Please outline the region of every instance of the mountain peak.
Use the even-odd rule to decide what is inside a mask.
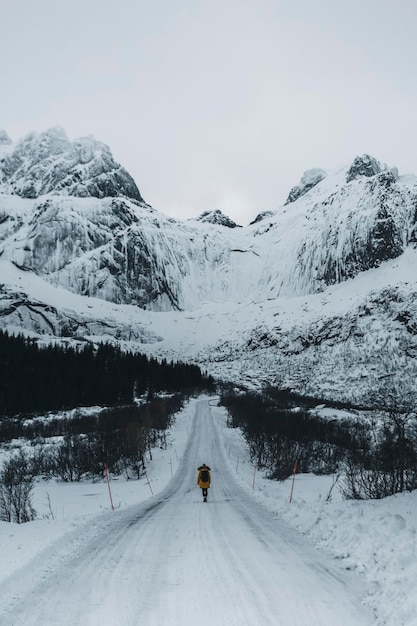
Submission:
[[[274,211],[268,210],[267,210],[258,214],[252,222],[250,222],[250,225],[252,225],[256,224],[260,222],[268,217],[272,217],[274,215]]]
[[[350,182],[362,176],[371,177],[380,173],[388,169],[388,165],[382,164],[376,159],[367,154],[363,154],[362,156],[357,156],[354,160],[347,173],[346,178],[346,182]]]
[[[299,184],[292,188],[284,205],[286,205],[296,200],[307,193],[311,189],[324,179],[327,175],[326,171],[320,168],[313,168],[304,172]]]
[[[0,178],[2,190],[6,193],[19,195],[24,198],[36,198],[44,194],[71,195],[77,197],[95,197],[99,198],[124,196],[137,201],[143,201],[135,182],[125,169],[115,162],[108,146],[90,136],[80,138],[71,143],[62,127],[57,126],[40,133],[33,132],[27,135],[10,149],[0,165]],[[7,143],[7,134],[4,139]]]
[[[224,226],[230,228],[237,228],[241,227],[237,224],[227,216],[223,214],[220,210],[216,209],[211,211],[206,211],[201,214],[195,219],[202,222],[207,223]]]
[[[366,154],[334,172],[316,169],[306,171],[290,198],[295,204],[278,211],[261,213],[255,221],[257,226],[240,228],[219,210],[204,212],[195,220],[177,221],[125,197],[79,197],[97,183],[112,184],[115,165],[109,148],[89,136],[70,143],[62,129],[51,129],[42,135],[31,134],[24,142],[1,147],[0,170],[0,328],[20,329],[51,341],[97,342],[97,336],[127,344],[152,341],[151,354],[170,359],[173,354],[203,364],[218,378],[250,386],[272,384],[313,393],[360,395],[359,388],[372,387],[399,368],[413,382],[417,374],[417,249],[417,186],[414,177],[401,177]],[[34,201],[13,197],[32,181],[35,192],[50,187],[52,192]],[[152,313],[170,312],[170,323]],[[68,193],[75,188],[78,198]],[[377,341],[383,328],[383,341]]]
[[[5,130],[0,129],[0,145],[10,145],[12,142],[10,138]]]

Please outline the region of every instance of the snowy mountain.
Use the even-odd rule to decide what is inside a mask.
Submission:
[[[417,288],[416,269],[417,177],[403,175],[365,154],[335,173],[316,168],[305,173],[282,207],[259,215],[251,225],[241,228],[219,211],[206,212],[193,220],[181,221],[166,217],[144,202],[132,178],[113,158],[108,147],[90,137],[70,142],[62,130],[54,128],[40,134],[33,133],[14,145],[5,132],[0,133],[0,327],[29,332],[47,338],[94,340],[103,337],[126,342],[163,357],[191,359],[221,378],[253,385],[272,383],[286,385],[310,393],[358,399],[365,388],[401,371],[402,380],[415,376],[417,349]]]
[[[295,186],[290,192],[285,205],[293,202],[299,198],[304,195],[317,184],[326,177],[327,173],[323,170],[319,168],[315,168],[306,171],[302,177],[300,181],[299,185]]]
[[[212,223],[212,224],[225,226],[231,228],[235,228],[239,226],[236,223],[227,216],[226,216],[219,210],[215,210],[213,211],[207,211],[203,212],[200,216],[196,218],[199,221],[207,223]]]
[[[5,193],[15,194],[23,198],[33,199],[48,193],[80,197],[100,197],[126,196],[134,200],[143,201],[134,181],[124,169],[114,161],[109,148],[104,144],[90,137],[86,137],[70,142],[63,129],[56,127],[40,134],[32,132],[14,146],[5,131],[0,131],[0,148],[8,145],[9,149],[0,151],[0,183]]]

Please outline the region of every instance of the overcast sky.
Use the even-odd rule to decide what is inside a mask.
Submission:
[[[0,125],[15,141],[31,131],[43,131],[52,126],[63,126],[71,140],[89,134],[109,145],[116,160],[130,172],[147,202],[165,214],[185,218],[199,215],[203,210],[220,209],[241,224],[247,224],[261,211],[279,208],[304,171],[315,166],[333,170],[350,163],[356,155],[366,152],[406,173],[417,173],[417,36],[417,2],[413,0],[139,0],[16,0],[1,4]]]

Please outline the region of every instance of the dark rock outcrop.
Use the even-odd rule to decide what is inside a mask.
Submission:
[[[314,168],[306,171],[303,175],[300,181],[299,185],[292,188],[285,203],[287,205],[293,202],[310,191],[314,187],[326,177],[327,173],[325,170],[318,168]]]
[[[223,226],[230,228],[236,228],[241,226],[237,224],[227,216],[223,214],[220,210],[216,210],[203,212],[200,216],[195,219],[205,223],[210,223]]]
[[[346,176],[346,180],[348,183],[362,176],[371,177],[381,172],[387,168],[374,158],[366,154],[361,156],[357,156],[348,171]]]

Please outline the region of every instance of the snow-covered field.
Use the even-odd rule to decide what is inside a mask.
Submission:
[[[332,476],[297,475],[293,484],[292,479],[279,483],[267,480],[251,465],[240,430],[227,428],[225,410],[216,406],[216,399],[209,399],[211,413],[222,444],[222,455],[228,474],[234,476],[247,495],[271,511],[274,517],[299,531],[286,537],[302,535],[302,545],[313,544],[318,564],[322,555],[329,556],[342,580],[347,573],[359,591],[362,601],[372,617],[370,623],[389,626],[409,626],[417,624],[417,593],[414,584],[417,574],[416,544],[417,540],[417,493],[405,494],[379,501],[363,502],[343,501]],[[104,539],[115,515],[127,519],[134,504],[150,502],[162,493],[174,474],[173,483],[177,480],[176,470],[182,466],[187,455],[187,443],[199,400],[193,400],[177,417],[175,425],[171,428],[168,450],[155,450],[147,469],[148,480],[128,481],[122,478],[110,480],[115,513],[111,508],[107,484],[102,482],[71,484],[47,481],[37,483],[34,504],[39,517],[36,521],[20,525],[0,522],[0,623],[15,625],[24,623],[17,618],[10,621],[16,599],[28,607],[34,599],[29,592],[27,598],[22,587],[33,576],[48,577],[53,562],[60,575],[66,576],[65,569],[59,567],[59,562],[69,559],[81,533],[85,535],[85,542],[99,543],[101,531]],[[127,609],[120,605],[107,606],[106,622],[99,606],[104,601],[98,597],[96,610],[83,623],[92,625],[107,623],[125,625],[129,623]],[[170,586],[170,599],[177,594],[186,607],[187,596],[194,598],[198,591],[185,573]],[[288,588],[295,596],[306,593],[292,565],[288,562]],[[173,530],[169,546],[175,552],[176,572],[182,572],[181,560],[185,549]],[[155,615],[142,624],[180,623],[180,616],[168,614],[176,605],[174,601],[166,607],[166,621],[160,622]],[[216,616],[222,615],[222,607],[216,594],[211,623],[215,626],[221,623]],[[291,615],[283,606],[276,623],[292,626]],[[188,490],[198,506],[199,495],[192,476]],[[195,624],[195,617],[185,611],[181,624]],[[109,545],[108,562],[103,566],[111,569],[114,545]],[[165,574],[153,571],[156,586],[161,585]],[[242,552],[251,545],[251,536],[243,537]],[[261,616],[270,614],[259,607],[259,620],[251,623],[262,624]],[[335,626],[335,622],[326,620],[307,622]],[[214,475],[212,492],[214,501],[216,479]],[[349,624],[344,612],[340,623]],[[219,558],[215,546],[211,537],[213,552]],[[120,579],[118,583],[121,587],[128,582]],[[323,575],[323,595],[327,584]],[[183,568],[187,568],[187,560],[184,556]],[[40,581],[30,581],[34,588]],[[207,623],[207,616],[202,616],[202,623]],[[291,504],[289,500],[292,486],[293,492]]]

